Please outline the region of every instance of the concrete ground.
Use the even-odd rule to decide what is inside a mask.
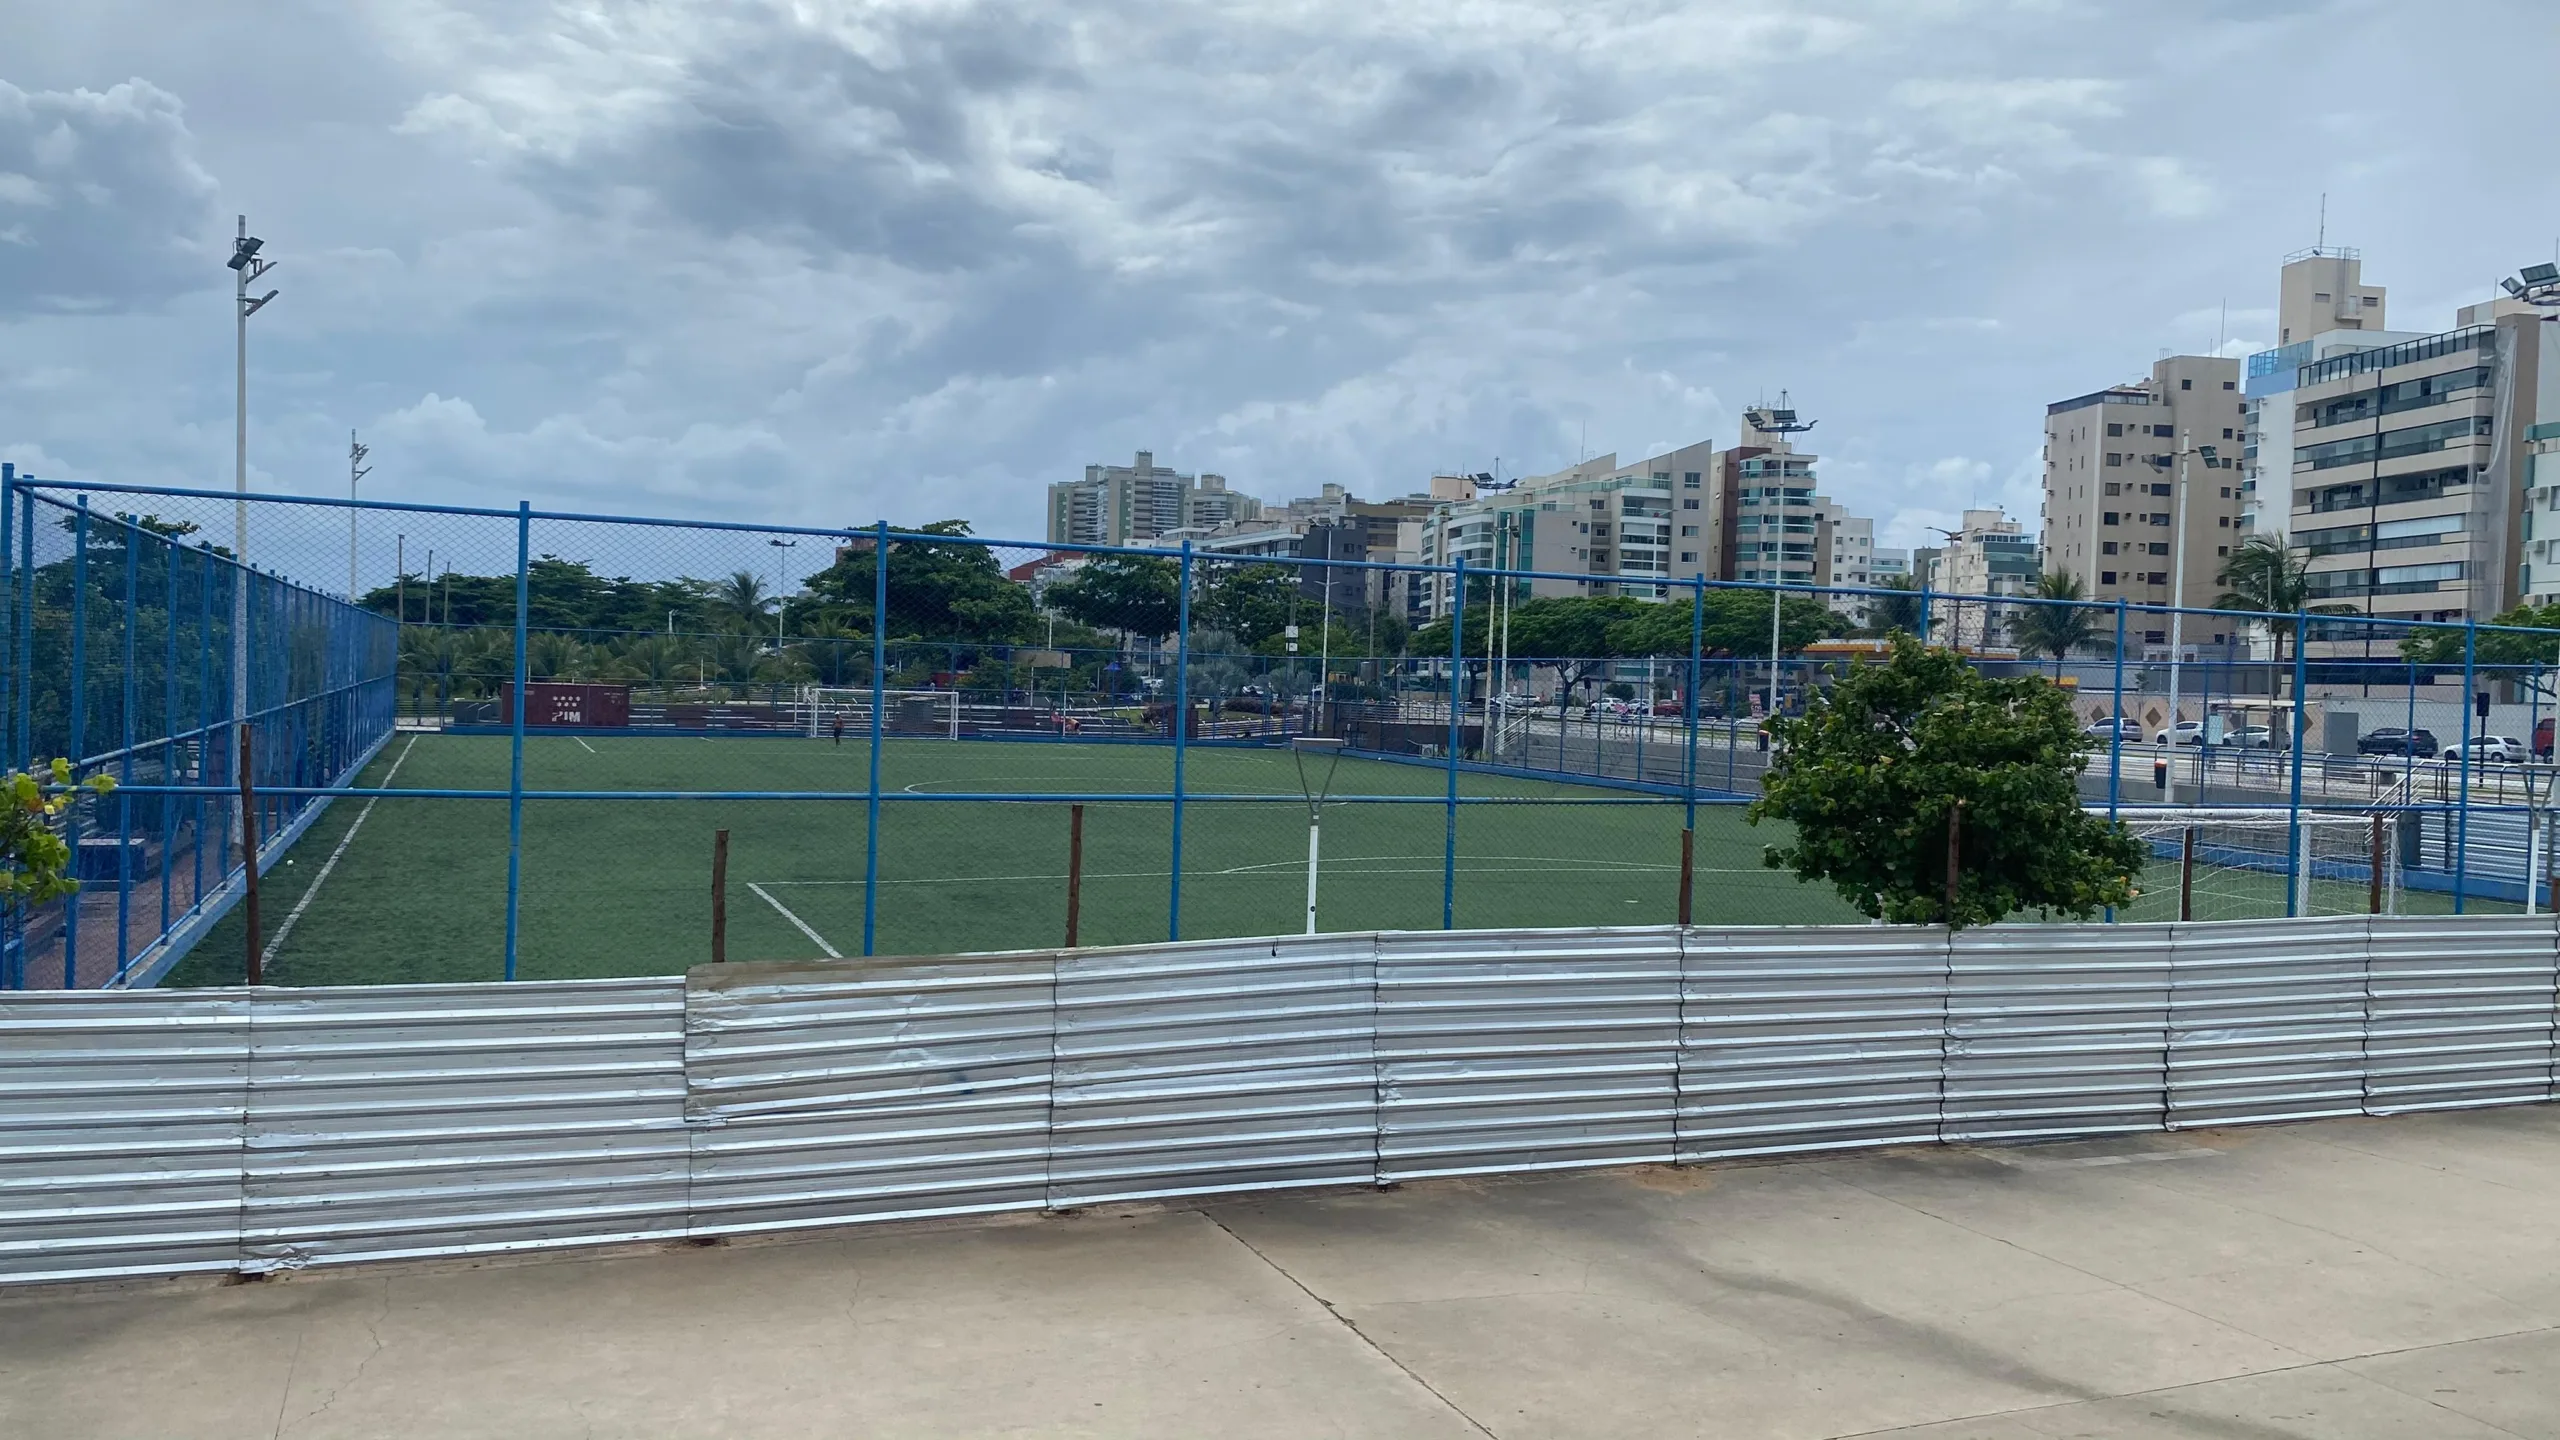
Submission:
[[[0,1296],[0,1437],[896,1437],[1385,1437],[1880,1436],[2015,1440],[2037,1437],[2560,1437],[2560,1106],[2005,1149],[1920,1150],[1784,1164],[1625,1171],[1287,1196],[966,1225],[841,1231],[820,1238],[519,1262],[318,1272],[257,1284],[16,1291]]]

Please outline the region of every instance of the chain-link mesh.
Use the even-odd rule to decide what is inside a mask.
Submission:
[[[1857,916],[1841,897],[1761,863],[1785,827],[1745,817],[1773,760],[1770,717],[1801,714],[1900,632],[1952,650],[1985,674],[2060,685],[2089,742],[2081,799],[2130,823],[2152,855],[2129,919],[2330,913],[2370,907],[2378,820],[2391,910],[2517,908],[2549,884],[2550,723],[2560,634],[2095,603],[1995,575],[1992,594],[1609,578],[1542,570],[1507,531],[1413,552],[1324,523],[1146,549],[986,542],[960,528],[817,530],[96,488],[15,481],[9,497],[1,734],[12,765],[62,754],[122,785],[71,816],[81,896],[8,921],[0,979],[11,985],[236,981],[250,972],[237,741],[250,735],[250,810],[263,859],[258,971],[277,983],[624,975],[729,960],[945,952],[1332,930],[1656,923],[1838,923]]]

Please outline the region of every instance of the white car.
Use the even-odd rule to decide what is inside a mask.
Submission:
[[[2205,725],[2200,721],[2181,721],[2154,734],[2152,743],[2159,745],[2201,745],[2205,736]]]
[[[2474,764],[2523,764],[2528,758],[2524,745],[2512,737],[2481,736],[2470,741],[2470,758]],[[2463,761],[2466,747],[2461,742],[2444,747],[2438,758],[2446,764],[2458,765]]]

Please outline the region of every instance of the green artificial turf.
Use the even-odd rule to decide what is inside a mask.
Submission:
[[[552,800],[525,805],[519,977],[528,979],[670,974],[710,959],[713,832],[729,830],[727,955],[734,960],[813,958],[823,951],[783,910],[843,955],[863,953],[867,747],[855,740],[540,736],[526,742],[528,790],[837,791],[820,800]],[[1068,804],[923,799],[962,792],[1161,794],[1173,789],[1169,747],[914,740],[887,743],[874,953],[925,954],[1054,946],[1064,941],[1070,821]],[[491,980],[503,976],[508,816],[504,800],[380,799],[278,949],[267,979],[299,985]],[[1675,919],[1683,807],[1675,801],[1626,805],[1627,791],[1464,773],[1460,794],[1522,802],[1459,807],[1452,919],[1460,928],[1671,923]],[[1180,935],[1187,939],[1297,932],[1303,925],[1307,822],[1295,759],[1285,750],[1199,748],[1187,756],[1186,793],[1276,796],[1267,802],[1193,800],[1184,806]],[[1445,805],[1333,803],[1325,809],[1319,917],[1327,930],[1439,928],[1443,921]],[[1172,809],[1158,799],[1086,805],[1079,941],[1091,945],[1161,941],[1170,933]],[[1830,891],[1760,865],[1775,827],[1749,827],[1736,807],[1699,808],[1693,916],[1698,925],[1853,923],[1860,918]],[[505,737],[399,736],[386,746],[359,783],[400,788],[505,789],[510,751]],[[267,936],[285,922],[368,802],[339,799],[268,876],[261,899]],[[1442,797],[1446,774],[1429,767],[1344,758],[1334,795]],[[2282,877],[2214,872],[2197,918],[2283,915]],[[237,983],[245,918],[236,909],[169,976],[169,985]],[[2175,918],[2175,862],[2154,863],[2131,919]],[[2361,910],[2361,887],[2321,882],[2318,909]]]

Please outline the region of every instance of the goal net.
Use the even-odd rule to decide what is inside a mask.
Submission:
[[[960,738],[959,695],[947,690],[890,689],[881,695],[881,728],[885,735]],[[807,736],[824,739],[841,733],[845,738],[867,740],[872,726],[873,692],[867,687],[835,687],[803,686],[798,694],[798,711]]]
[[[2371,913],[2378,902],[2381,913],[2398,914],[2401,900],[2397,842],[2388,822],[2357,814],[2292,813],[2286,810],[2172,809],[2131,812],[2118,816],[2149,853],[2137,918],[2209,920],[2283,918],[2297,882],[2300,892],[2292,913],[2303,916]]]

